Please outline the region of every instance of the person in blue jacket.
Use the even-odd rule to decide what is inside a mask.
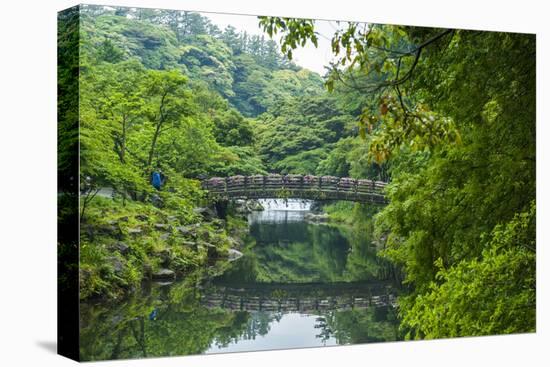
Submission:
[[[155,189],[159,190],[161,189],[162,181],[162,176],[161,172],[157,171],[153,171],[152,176],[152,185]]]

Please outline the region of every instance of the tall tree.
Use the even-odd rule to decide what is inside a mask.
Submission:
[[[149,71],[145,83],[145,90],[144,94],[147,99],[147,104],[145,112],[149,122],[153,128],[149,150],[146,162],[146,167],[151,170],[159,136],[169,130],[179,127],[184,119],[192,113],[191,96],[189,91],[186,87],[187,78],[178,71]]]

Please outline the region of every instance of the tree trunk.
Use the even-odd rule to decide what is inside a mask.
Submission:
[[[150,169],[152,164],[152,161],[154,154],[158,137],[160,134],[160,130],[163,122],[159,122],[156,127],[155,133],[153,137],[148,157],[147,164],[147,168]]]
[[[121,163],[125,163],[126,140],[126,116],[123,116],[122,125],[122,129],[121,144],[119,156]]]

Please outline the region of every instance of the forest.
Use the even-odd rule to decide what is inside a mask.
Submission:
[[[225,257],[241,245],[247,222],[237,215],[222,220],[214,215],[200,182],[207,177],[262,174],[293,174],[360,178],[387,182],[385,194],[389,204],[374,210],[358,203],[342,202],[322,204],[332,221],[360,228],[368,225],[381,249],[376,256],[393,265],[405,291],[397,300],[400,329],[406,340],[464,336],[534,332],[536,323],[536,212],[535,35],[343,22],[330,41],[335,60],[322,76],[295,64],[292,52],[307,44],[318,44],[314,20],[258,16],[258,25],[264,35],[248,34],[231,26],[220,29],[202,14],[182,11],[84,6],[68,15],[79,23],[79,33],[60,30],[59,52],[79,46],[79,59],[61,58],[60,89],[72,82],[75,69],[79,74],[79,135],[69,128],[75,116],[67,115],[59,121],[67,145],[80,138],[80,299],[118,299],[138,288],[144,279],[156,276],[167,265],[179,277],[201,268],[213,258]],[[163,172],[162,191],[151,185],[151,172]],[[67,102],[68,96],[59,99],[60,109]],[[67,165],[61,153],[58,166]]]

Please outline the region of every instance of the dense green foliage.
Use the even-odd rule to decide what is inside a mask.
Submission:
[[[430,290],[416,299],[402,322],[416,332],[416,338],[429,338],[452,337],[464,335],[490,335],[498,333],[513,333],[519,331],[534,331],[535,307],[535,269],[533,265],[535,261],[535,240],[529,235],[534,232],[535,220],[534,204],[528,212],[518,215],[506,225],[498,225],[484,242],[484,248],[480,259],[464,260],[445,270],[441,261],[436,263],[440,268],[436,276],[436,280],[430,284]]]
[[[338,58],[326,81],[328,89],[338,92],[349,88],[351,101],[363,93],[365,102],[358,117],[360,132],[368,146],[363,158],[389,165],[392,182],[386,190],[390,203],[377,217],[376,228],[386,247],[384,255],[402,267],[406,281],[413,289],[412,294],[401,299],[402,326],[416,337],[437,337],[534,331],[535,325],[535,245],[535,37],[531,35],[359,24],[350,22],[345,28],[336,32],[332,41],[333,52]],[[280,35],[283,52],[316,39],[313,22],[286,18],[263,17],[260,22],[269,35]],[[351,168],[346,159],[349,153],[337,146],[322,166],[341,172]]]
[[[84,11],[94,22],[84,22],[83,27],[87,41],[83,47],[94,53],[93,61],[117,62],[137,57],[146,69],[167,70],[177,69],[181,71],[195,83],[202,82],[225,98],[245,116],[255,116],[285,98],[322,93],[322,80],[318,75],[291,63],[279,53],[275,42],[256,35],[249,35],[245,32],[238,33],[234,27],[228,26],[225,30],[221,30],[211,23],[209,19],[196,13],[180,11],[131,9],[113,10],[92,6],[85,6]]]
[[[357,135],[356,115],[342,100],[341,95],[323,95],[297,98],[280,103],[276,108],[271,108],[265,113],[258,117],[257,129],[259,150],[268,168],[272,171],[281,173],[331,175],[347,177],[386,179],[385,166],[363,159],[366,152],[364,143]]]

